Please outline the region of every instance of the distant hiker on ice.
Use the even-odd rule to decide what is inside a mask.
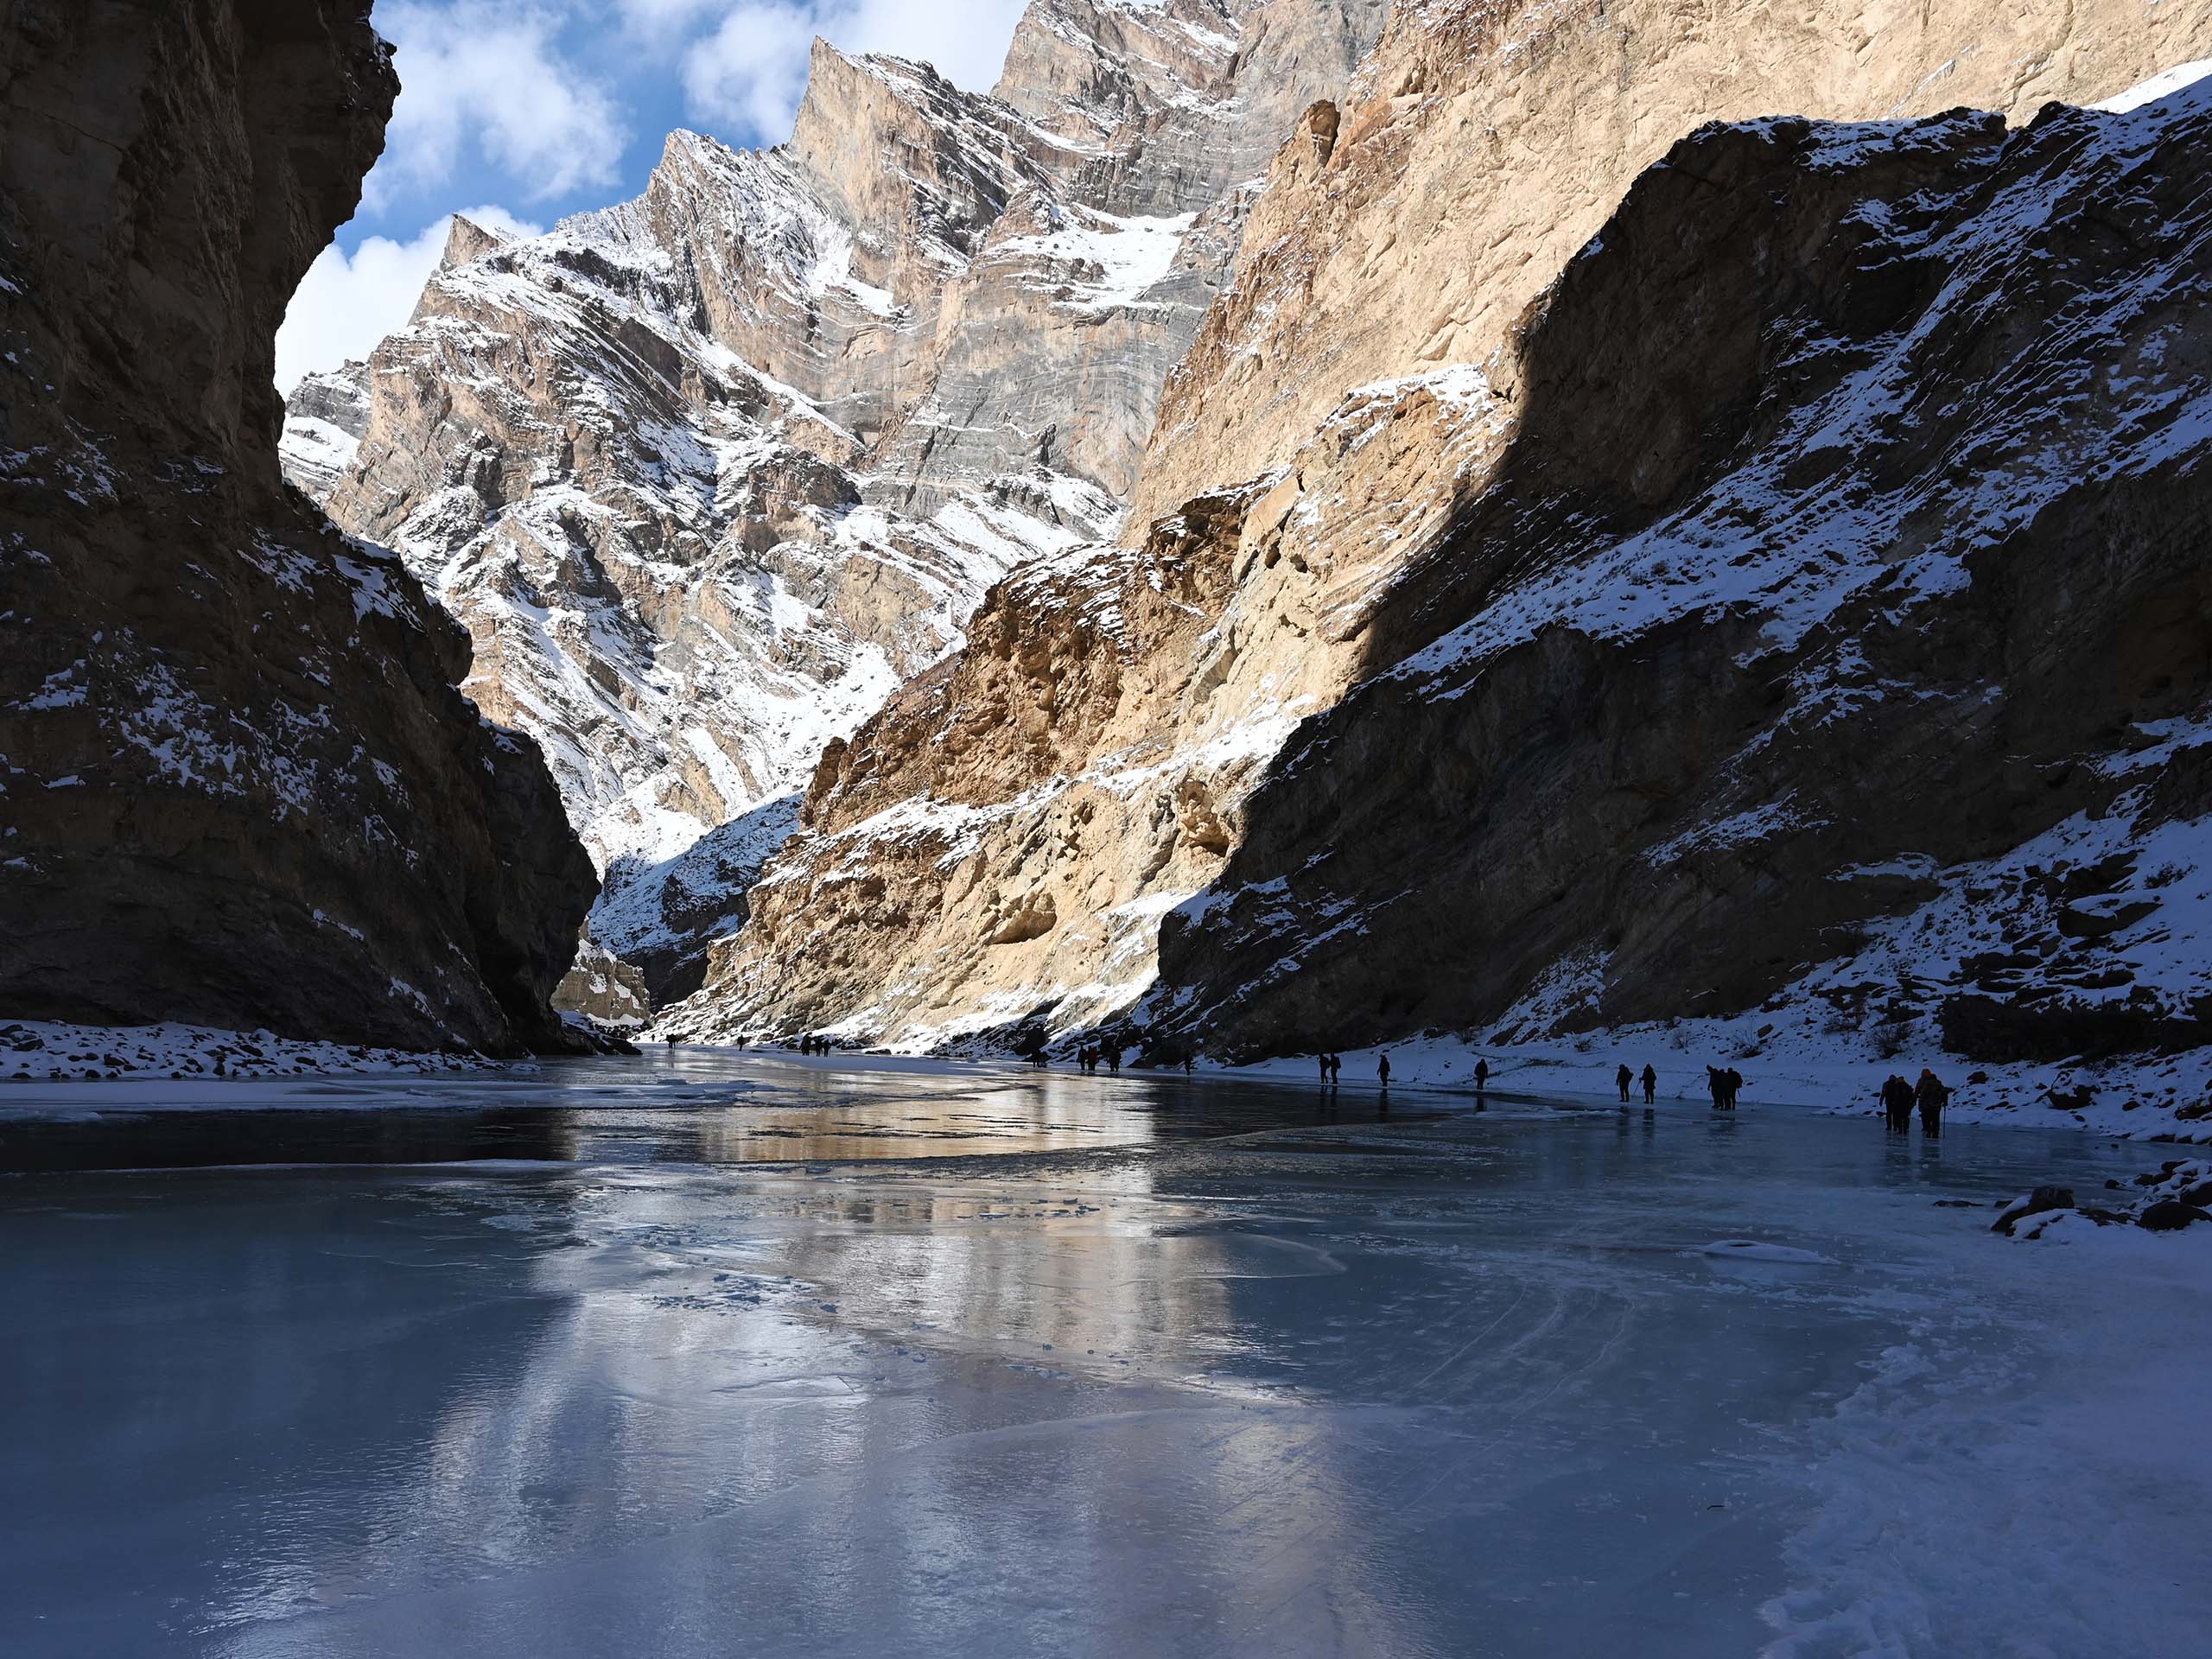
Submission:
[[[1940,1136],[1942,1115],[1951,1091],[1929,1068],[1923,1068],[1915,1089],[1915,1096],[1921,1116],[1923,1135],[1929,1136]]]
[[[1915,1096],[1913,1085],[1897,1074],[1891,1074],[1883,1086],[1881,1092],[1887,1128],[1891,1134],[1909,1133]]]
[[[1712,1102],[1712,1109],[1716,1111],[1725,1109],[1726,1090],[1726,1075],[1719,1069],[1707,1065],[1708,1086]]]
[[[1386,1052],[1378,1058],[1378,1077],[1381,1088],[1387,1090],[1392,1070]]]
[[[1330,1056],[1326,1052],[1317,1053],[1317,1060],[1321,1081],[1325,1086],[1330,1072]]]
[[[1486,1058],[1478,1058],[1474,1071],[1476,1091],[1478,1096],[1485,1092],[1490,1070]]]
[[[1648,1063],[1643,1071],[1641,1079],[1644,1103],[1648,1107],[1655,1102],[1657,1075],[1654,1067]]]
[[[1339,1082],[1342,1064],[1340,1054],[1332,1051],[1328,1057],[1328,1072],[1330,1084],[1332,1088],[1336,1087]]]
[[[1617,1069],[1616,1082],[1620,1103],[1625,1104],[1630,1103],[1630,1091],[1633,1077],[1630,1068],[1623,1062]]]

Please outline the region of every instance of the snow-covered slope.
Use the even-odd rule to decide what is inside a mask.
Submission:
[[[1950,1051],[1992,1071],[1992,1107],[2086,1054],[2188,1052],[2204,1040],[2205,673],[2203,108],[2191,90],[2123,114],[2054,109],[2018,130],[1994,115],[1850,125],[1772,120],[1701,130],[1649,173],[1492,361],[1360,388],[1280,470],[1191,501],[1126,554],[1073,556],[995,589],[962,656],[907,690],[819,773],[804,821],[678,1030],[820,1028],[900,1046],[1097,1029],[1235,1056],[1364,1046],[1433,1028],[1513,1043],[1698,1016],[1693,1040],[1857,1056]],[[1324,111],[1277,170],[1294,186],[1340,152]]]
[[[817,48],[792,143],[757,153],[676,133],[642,198],[512,241],[461,220],[409,327],[382,344],[363,372],[309,381],[296,398],[285,447],[292,476],[351,531],[395,548],[471,631],[477,663],[467,689],[488,713],[539,738],[579,830],[610,877],[603,931],[637,941],[680,928],[671,913],[642,928],[634,913],[701,836],[804,787],[823,750],[952,647],[983,591],[1015,566],[1113,537],[1158,392],[1228,266],[1249,190],[1233,170],[1272,147],[1281,105],[1335,90],[1380,26],[1381,0],[1175,0],[1157,8],[1039,0],[1020,25],[999,97],[963,93],[923,65]],[[713,931],[743,914],[728,861],[709,847],[679,885]]]
[[[2199,82],[2118,113],[2050,107],[2024,128],[1963,111],[1920,123],[1838,125],[1783,120],[1705,129],[1646,174],[1530,322],[1512,441],[1464,493],[1452,530],[1408,565],[1373,621],[1358,686],[1287,744],[1249,808],[1247,836],[1213,890],[1168,919],[1154,1020],[1236,1052],[1361,1045],[1438,1027],[1510,1046],[1609,1028],[1651,1044],[1674,1018],[1745,1059],[1948,1054],[1989,1067],[1994,1095],[2035,1098],[2067,1063],[2135,1056],[2142,1104],[2179,1104],[2195,1093],[2212,1023],[2212,83]]]

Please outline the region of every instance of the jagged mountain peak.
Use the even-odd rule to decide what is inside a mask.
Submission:
[[[1890,941],[1925,923],[1962,940],[1937,998],[1892,997],[1902,1020],[1973,1026],[1981,1052],[2060,1040],[2012,991],[2004,944],[1953,913],[1982,887],[2016,894],[2020,950],[2061,951],[2084,997],[2073,1028],[2190,1041],[2192,978],[2144,931],[2126,977],[2094,970],[2105,912],[2052,916],[2054,901],[2109,891],[2114,916],[2152,903],[2088,859],[2201,817],[2202,628],[2145,633],[2144,616],[2184,614],[2198,423],[2183,274],[2199,269],[2193,127],[2141,128],[2139,171],[2091,164],[2120,140],[2080,111],[1838,124],[1789,119],[1708,127],[1714,110],[1942,111],[1947,84],[2074,88],[2101,97],[2203,49],[2211,12],[2147,14],[2134,0],[2024,8],[1986,43],[1972,7],[1897,8],[1872,55],[1865,33],[1732,7],[1736,29],[1682,31],[1672,6],[1403,4],[1359,85],[1282,148],[1237,265],[1163,406],[1121,547],[1033,564],[992,590],[962,652],[906,688],[817,773],[802,821],[677,1030],[822,1029],[903,1047],[1094,1029],[1132,1014],[1155,1031],[1247,1054],[1395,1038],[1427,1020],[1505,1020],[1522,1033],[1679,1007],[1685,962],[1713,1007],[1752,1006],[1850,927]],[[2126,801],[2108,730],[2136,719],[2127,748],[2188,763]],[[2055,672],[2053,598],[2072,570],[2089,658]],[[2134,661],[2142,687],[2045,706],[2090,660]],[[1798,985],[1848,1023],[1873,1018],[1847,961]],[[2031,893],[2014,872],[2050,855],[2075,872]],[[1923,326],[1946,351],[1925,361],[1897,346]],[[1635,533],[1666,502],[1689,508],[1662,533]],[[2013,168],[2002,203],[1984,199],[1999,159]],[[2045,327],[2015,373],[2004,353]],[[1357,366],[1395,369],[1343,391]]]
[[[441,270],[467,264],[505,245],[511,238],[505,232],[484,226],[458,213],[452,219],[440,262]]]
[[[1094,32],[1095,48],[1054,62],[1009,54],[1011,99],[961,90],[925,65],[817,45],[791,142],[747,151],[691,131],[672,132],[640,197],[496,244],[463,236],[426,288],[412,325],[381,346],[365,375],[318,378],[292,421],[293,473],[349,531],[395,547],[471,628],[477,661],[468,688],[489,710],[540,735],[586,843],[620,881],[643,870],[693,907],[710,877],[675,879],[668,864],[702,835],[803,786],[823,747],[950,648],[982,593],[1015,565],[1114,536],[1161,377],[1183,351],[1234,252],[1243,197],[1224,194],[1226,157],[1248,142],[1232,78],[1278,98],[1349,73],[1381,0],[1275,0],[1338,20],[1337,48],[1285,68],[1265,56],[1240,61],[1224,6],[1087,7],[1058,0],[1033,9],[1025,39],[1065,41],[1071,17]],[[659,938],[624,910],[625,938]]]

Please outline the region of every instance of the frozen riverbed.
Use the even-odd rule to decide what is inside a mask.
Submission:
[[[1384,1119],[1295,1091],[937,1068],[726,1060],[613,1065],[437,1087],[393,1114],[312,1092],[220,1114],[214,1100],[1,1097],[0,1250],[10,1353],[0,1373],[0,1650],[16,1656],[935,1654],[2122,1656],[2192,1650],[2212,1613],[2212,1473],[2198,1402],[2212,1315],[2205,1239],[2110,1230],[2071,1245],[2024,1245],[1988,1234],[1991,1202],[2044,1180],[2093,1188],[2144,1163],[2082,1136],[1994,1132],[1898,1144],[1863,1123],[1777,1112],[1558,1110],[1523,1102],[1478,1116]],[[260,1122],[283,1164],[247,1168],[232,1128]]]

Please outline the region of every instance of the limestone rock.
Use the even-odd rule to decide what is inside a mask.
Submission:
[[[395,549],[473,635],[472,696],[543,741],[574,822],[607,874],[610,910],[639,873],[666,870],[702,836],[803,787],[822,752],[960,642],[969,612],[999,577],[1116,534],[1162,379],[1185,350],[1234,255],[1252,174],[1279,140],[1278,109],[1340,88],[1381,25],[1382,0],[1179,0],[1157,7],[1039,0],[1023,19],[996,97],[965,93],[923,65],[817,47],[791,143],[754,153],[676,133],[641,199],[513,242],[461,225],[409,327],[379,346],[364,372],[307,383],[294,401],[294,474],[347,531]],[[721,883],[704,844],[691,893]],[[366,385],[367,418],[357,421],[341,388]]]
[[[485,721],[454,687],[467,668],[467,640],[395,557],[342,537],[279,478],[272,337],[293,289],[334,227],[350,215],[380,144],[397,84],[363,0],[178,0],[161,6],[16,5],[0,34],[0,1000],[16,1015],[108,1024],[176,1022],[416,1048],[461,1046],[503,1052],[565,1041],[548,1004],[596,887],[533,743]],[[311,417],[340,429],[347,418],[334,394]]]
[[[2212,83],[2124,115],[2051,106],[2024,128],[1966,111],[1908,124],[1831,125],[1789,118],[1701,130],[1644,175],[1533,319],[1517,365],[1517,425],[1489,471],[1463,478],[1452,527],[1395,574],[1340,702],[1300,729],[1245,808],[1243,834],[1212,894],[1168,920],[1159,1019],[1244,1052],[1310,1040],[1343,1048],[1429,1026],[1522,1036],[1704,1013],[1808,1005],[1839,1034],[1975,1004],[1976,1051],[2020,1055],[2201,1043],[2212,984],[2188,915],[2212,879],[2202,818],[2164,819],[2164,780],[2192,766],[2212,705],[2212,426],[2206,418]],[[2109,932],[2070,925],[2085,912],[2114,918]]]
[[[1154,521],[1139,546],[1080,550],[1001,582],[971,625],[969,648],[910,685],[817,771],[802,823],[677,1027],[702,1033],[817,1028],[907,1047],[1134,1021],[1162,1045],[1238,1055],[1369,1043],[1433,1027],[1530,1034],[1798,998],[1849,1031],[1986,993],[2029,1025],[2069,999],[2105,1007],[2110,1028],[2191,1041],[2212,988],[2160,918],[2205,888],[2199,761],[2212,651],[2204,639],[2201,115],[2189,93],[2126,116],[2056,108],[2017,130],[1995,113],[1859,127],[1782,119],[1702,130],[1654,167],[1489,361],[1357,389],[1275,468]],[[1344,165],[1350,130],[1313,111],[1277,166]],[[1053,925],[1029,938],[1003,937],[1049,893]]]
[[[1791,5],[1736,0],[1686,9],[1673,0],[1428,0],[1399,5],[1321,147],[1306,141],[1285,146],[1251,222],[1236,277],[1165,390],[1129,523],[1139,528],[1188,497],[1279,467],[1351,385],[1459,362],[1487,363],[1576,251],[1594,236],[1637,176],[1700,124],[1789,114],[1852,120],[1914,118],[1967,105],[2025,120],[2049,101],[2090,104],[2175,65],[2212,57],[2212,8],[2161,0],[2032,0],[1994,9],[1974,0],[1870,0],[1870,3]]]

